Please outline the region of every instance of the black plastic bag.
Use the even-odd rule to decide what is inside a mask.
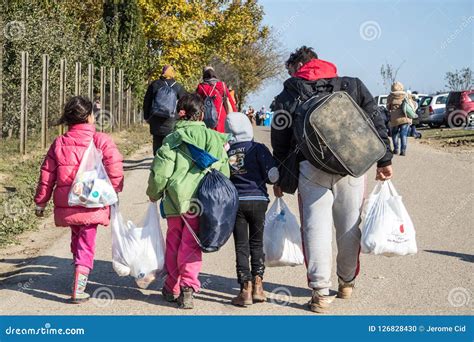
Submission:
[[[227,241],[233,233],[239,202],[237,190],[230,180],[219,171],[213,169],[206,174],[201,183],[198,192],[198,199],[202,207],[200,218],[200,227],[198,236],[200,241],[200,246],[203,252],[214,252],[219,250]]]

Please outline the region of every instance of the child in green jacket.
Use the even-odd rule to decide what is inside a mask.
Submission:
[[[227,154],[224,147],[228,140],[228,135],[219,133],[206,127],[203,121],[203,102],[200,96],[196,94],[187,94],[178,101],[177,110],[179,116],[174,132],[168,135],[164,140],[154,159],[149,176],[147,194],[152,202],[162,198],[164,213],[166,217],[168,228],[166,242],[165,264],[168,274],[162,292],[165,299],[171,302],[178,302],[179,307],[189,309],[193,308],[193,293],[199,291],[200,285],[198,278],[202,263],[202,255],[199,245],[187,227],[185,222],[197,233],[199,226],[199,203],[197,199],[198,186],[205,175],[205,171],[198,167],[193,160],[187,145],[193,145],[209,153],[218,160],[210,166],[220,171],[229,178],[230,173]]]

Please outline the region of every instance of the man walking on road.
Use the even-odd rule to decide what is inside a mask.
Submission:
[[[176,113],[165,113],[153,112],[160,104],[155,101],[174,102],[174,112],[175,110],[177,101],[186,94],[186,92],[182,85],[175,81],[175,69],[170,65],[164,65],[160,78],[152,82],[148,87],[146,94],[145,94],[143,106],[144,118],[150,126],[150,132],[153,136],[153,154],[155,155],[157,150],[161,147],[164,138],[173,131],[176,120]],[[163,92],[164,96],[157,96],[159,90],[164,87],[170,87],[170,92]]]
[[[339,283],[337,296],[346,300],[351,297],[356,277],[359,271],[359,258],[361,233],[358,227],[360,222],[360,212],[365,191],[365,176],[357,178],[329,173],[314,166],[303,155],[299,155],[298,194],[307,274],[309,287],[313,289],[310,307],[312,311],[320,313],[327,312],[330,304],[335,298],[335,294],[330,292],[332,263],[332,226],[335,225],[338,252],[337,257],[337,272]],[[275,98],[271,109],[275,112],[274,122],[280,122],[279,116],[293,116],[299,101],[304,101],[317,94],[319,81],[335,84],[340,83],[335,64],[320,60],[312,48],[304,46],[292,53],[287,61],[286,66],[291,77],[285,81],[283,91]],[[377,108],[372,96],[363,83],[357,78],[345,77],[343,88],[366,113],[373,123],[379,135],[386,145],[386,152],[383,158],[378,161],[376,179],[385,180],[392,177],[390,144],[382,117],[378,113]],[[271,140],[274,156],[282,164],[296,147],[291,119],[281,118],[289,123],[284,127],[272,125]],[[277,184],[274,188],[275,196],[279,197],[284,196],[281,189]]]

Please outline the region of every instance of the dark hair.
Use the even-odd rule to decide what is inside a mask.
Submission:
[[[290,65],[296,65],[299,63],[305,64],[311,60],[313,59],[317,59],[318,55],[314,51],[312,47],[302,46],[293,52],[285,63],[287,70]]]
[[[211,79],[213,78],[217,79],[218,78],[216,73],[214,69],[208,68],[210,69],[205,69],[203,72],[203,80]]]
[[[177,104],[177,111],[179,112],[184,109],[185,116],[179,119],[194,121],[199,121],[203,112],[204,108],[204,104],[202,99],[200,95],[196,93],[187,94],[180,98]]]
[[[88,98],[80,96],[74,96],[68,100],[64,107],[64,111],[61,117],[58,122],[58,125],[64,124],[69,126],[75,124],[88,123],[88,117],[92,114],[93,104]]]

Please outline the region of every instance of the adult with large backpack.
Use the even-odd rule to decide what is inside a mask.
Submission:
[[[203,68],[203,81],[198,86],[196,92],[203,98],[204,104],[204,121],[207,127],[222,133],[225,133],[225,122],[227,115],[231,112],[236,112],[236,104],[227,87],[223,81],[219,80],[215,71],[210,65]]]
[[[361,233],[358,227],[360,222],[360,210],[363,201],[366,180],[364,174],[373,164],[377,163],[376,179],[385,180],[392,177],[390,145],[385,124],[369,91],[358,78],[338,77],[335,65],[319,58],[312,48],[304,46],[292,53],[286,63],[290,78],[285,81],[283,90],[274,100],[271,108],[274,113],[271,131],[271,140],[274,156],[280,163],[280,182],[274,188],[275,197],[284,196],[282,191],[293,193],[298,188],[302,231],[308,282],[309,287],[313,290],[310,306],[311,311],[325,313],[336,296],[330,292],[332,264],[332,228],[333,222],[336,230],[337,257],[338,297],[346,299],[350,298],[359,269],[359,254]]]
[[[144,120],[150,125],[150,133],[153,137],[153,154],[155,155],[157,150],[161,147],[164,138],[173,131],[177,117],[176,108],[177,101],[187,93],[182,85],[175,81],[175,69],[170,65],[165,65],[162,70],[161,76],[150,84],[145,95],[143,106]]]

